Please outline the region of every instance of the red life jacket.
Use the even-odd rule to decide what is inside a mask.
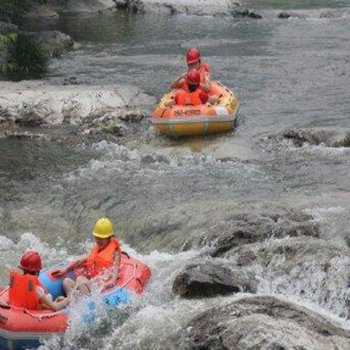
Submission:
[[[11,271],[10,274],[9,302],[9,304],[18,307],[22,307],[28,309],[42,309],[41,303],[39,297],[37,293],[37,287],[42,287],[47,294],[46,289],[39,280],[37,276],[31,275],[29,274],[23,275],[15,271]]]
[[[74,271],[75,277],[82,275],[89,279],[90,279],[100,274],[102,270],[114,266],[115,258],[116,251],[120,257],[121,252],[119,243],[117,239],[112,237],[108,244],[103,250],[99,251],[99,246],[95,243],[91,252],[83,266],[77,267]]]

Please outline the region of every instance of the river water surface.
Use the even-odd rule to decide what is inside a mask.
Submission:
[[[266,1],[250,2],[264,18],[258,20],[227,17],[108,14],[95,17],[76,17],[67,15],[60,20],[59,29],[69,34],[82,45],[79,49],[53,61],[46,79],[53,84],[61,84],[73,77],[76,82],[87,84],[128,84],[137,86],[158,99],[167,91],[173,78],[185,69],[184,53],[188,47],[199,46],[204,58],[212,67],[214,77],[232,89],[241,101],[239,125],[233,134],[200,139],[168,140],[154,134],[147,120],[142,124],[140,132],[119,144],[104,141],[88,144],[76,140],[61,144],[43,142],[11,141],[0,137],[1,254],[0,261],[5,270],[0,274],[3,285],[7,280],[7,270],[16,264],[23,251],[30,247],[42,252],[46,265],[88,250],[92,242],[90,234],[93,220],[107,214],[115,223],[117,233],[127,250],[150,265],[153,277],[148,290],[131,310],[127,308],[111,319],[105,317],[96,331],[86,333],[79,322],[79,311],[64,341],[52,340],[43,345],[41,349],[158,349],[158,341],[174,333],[196,314],[223,301],[222,299],[187,301],[178,300],[171,292],[172,283],[176,275],[187,262],[199,255],[200,251],[186,244],[185,235],[202,232],[228,217],[237,210],[249,212],[264,208],[272,211],[280,207],[295,208],[312,214],[320,223],[324,238],[341,241],[349,234],[350,201],[349,192],[350,149],[307,145],[299,148],[277,136],[286,129],[292,127],[349,127],[350,97],[350,9],[348,1]],[[344,317],[344,303],[329,309],[318,301],[317,296],[301,302],[347,324]],[[269,294],[278,293],[293,299],[292,290],[275,288],[273,270],[268,282],[262,281],[259,292]],[[288,19],[277,19],[278,12],[287,10],[294,15]],[[153,106],[146,106],[150,114]]]

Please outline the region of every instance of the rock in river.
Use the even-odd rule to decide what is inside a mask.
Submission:
[[[305,307],[273,297],[265,296],[255,296],[242,298],[228,304],[208,310],[191,320],[185,327],[169,340],[167,346],[170,350],[174,348],[190,350],[207,349],[224,350],[228,349],[243,350],[256,350],[260,349],[279,350],[346,350],[350,349],[350,331],[333,321],[327,319],[320,314]]]

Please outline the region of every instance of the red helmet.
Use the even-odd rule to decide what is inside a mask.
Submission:
[[[194,68],[190,70],[187,75],[187,83],[190,84],[199,84],[200,82],[200,75],[197,69]]]
[[[19,268],[32,272],[36,272],[41,270],[42,269],[42,265],[40,256],[39,256],[38,252],[34,251],[28,251],[21,257]]]
[[[186,55],[187,63],[187,64],[191,64],[195,63],[199,61],[201,57],[200,51],[196,48],[189,48]]]

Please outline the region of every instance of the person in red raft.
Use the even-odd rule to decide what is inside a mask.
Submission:
[[[176,89],[183,88],[186,82],[187,73],[194,68],[197,69],[200,75],[200,86],[203,91],[210,91],[210,84],[211,68],[207,63],[201,62],[201,54],[198,48],[189,48],[186,54],[186,59],[188,67],[188,71],[180,75],[171,85],[171,89]]]
[[[206,104],[207,102],[213,104],[217,101],[218,97],[215,95],[209,95],[209,93],[203,90],[200,85],[200,73],[196,68],[192,68],[188,73],[185,81],[183,85],[183,89],[181,89],[176,92],[174,101],[171,102],[171,104],[182,105],[190,105],[194,106],[202,104]]]
[[[22,257],[18,266],[23,272],[23,274],[14,270],[10,272],[9,300],[9,304],[13,306],[34,310],[51,309],[57,311],[63,309],[69,303],[69,299],[64,297],[59,297],[54,301],[52,300],[52,296],[47,292],[45,286],[42,285],[38,277],[42,266],[40,255],[35,251],[27,251]]]
[[[62,277],[70,271],[74,271],[74,280],[70,278],[64,278],[63,285],[65,291],[68,296],[73,289],[77,289],[84,294],[88,294],[91,289],[92,283],[97,284],[104,289],[104,290],[114,286],[118,277],[121,251],[118,240],[114,236],[114,231],[112,223],[108,218],[100,218],[95,224],[92,232],[95,239],[95,243],[90,253],[70,262],[67,267],[61,270],[57,270],[52,273],[55,277]],[[103,272],[109,272],[106,274]]]

